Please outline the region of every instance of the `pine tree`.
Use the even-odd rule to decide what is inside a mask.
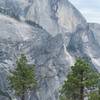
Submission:
[[[97,87],[98,88],[94,89],[94,91],[89,94],[89,100],[100,100],[100,75],[99,73],[98,84],[97,82]]]
[[[72,71],[68,74],[67,79],[64,83],[61,90],[61,95],[64,96],[70,100],[84,100],[84,97],[87,96],[86,90],[92,89],[92,88],[96,87],[98,79],[98,73],[94,70],[92,68],[86,61],[80,58],[79,57],[76,61],[76,63],[71,68]]]
[[[89,96],[88,100],[100,100],[100,96],[97,91],[90,93]]]
[[[27,64],[27,60],[25,55],[23,53],[20,58],[21,59],[18,59],[16,63],[16,67],[14,71],[12,71],[10,76],[8,77],[11,88],[15,91],[16,96],[18,96],[22,99],[20,100],[25,100],[25,95],[28,91],[32,91],[31,90],[36,88],[37,83],[35,78],[34,65],[31,66]]]

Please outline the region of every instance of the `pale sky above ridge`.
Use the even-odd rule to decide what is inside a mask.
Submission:
[[[89,22],[100,23],[100,0],[68,0],[83,14],[83,15],[87,20]]]

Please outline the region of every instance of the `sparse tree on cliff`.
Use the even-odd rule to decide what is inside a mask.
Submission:
[[[71,67],[71,71],[72,70],[68,75],[67,78],[64,83],[61,90],[61,96],[67,97],[66,98],[65,100],[68,98],[68,100],[84,100],[84,97],[87,96],[86,90],[95,87],[97,83],[98,79],[98,73],[92,69],[92,67],[84,60],[80,58],[78,58],[75,63],[74,66]]]
[[[36,88],[36,85],[37,83],[35,78],[34,65],[31,66],[27,64],[27,60],[25,55],[23,53],[20,58],[21,59],[18,59],[16,63],[16,67],[14,71],[11,72],[11,74],[8,79],[9,79],[10,84],[11,88],[15,91],[16,96],[18,96],[22,99],[20,100],[25,100],[25,95],[27,92],[32,90]]]

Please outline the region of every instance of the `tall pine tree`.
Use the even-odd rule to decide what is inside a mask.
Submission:
[[[15,91],[16,96],[18,96],[22,99],[20,100],[25,100],[25,95],[28,91],[32,91],[31,90],[36,88],[36,85],[37,83],[35,78],[34,65],[31,66],[27,64],[27,60],[25,55],[23,53],[19,59],[18,59],[16,63],[16,67],[14,71],[11,72],[11,74],[8,79],[9,79],[10,84],[11,88]]]
[[[96,86],[98,79],[98,73],[94,70],[92,68],[86,61],[80,58],[79,57],[76,61],[76,64],[75,62],[74,66],[71,67],[72,71],[68,74],[67,79],[64,83],[61,90],[61,96],[63,96],[67,98],[65,99],[72,100],[84,100],[84,97],[88,95],[87,94],[86,90],[92,89],[92,88]]]

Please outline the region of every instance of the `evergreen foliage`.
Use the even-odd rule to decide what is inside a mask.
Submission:
[[[97,86],[98,78],[98,73],[94,70],[92,68],[86,61],[80,58],[78,58],[75,63],[74,66],[71,67],[72,71],[68,74],[67,79],[64,83],[61,90],[61,96],[63,96],[67,98],[64,100],[84,100],[84,98],[88,95],[88,91],[90,88],[90,90],[96,87]]]
[[[10,84],[11,88],[15,91],[16,96],[20,96],[21,100],[25,100],[25,95],[28,91],[32,91],[31,90],[36,88],[36,85],[37,83],[35,78],[34,65],[31,66],[27,64],[27,60],[25,55],[23,53],[20,58],[20,59],[17,60],[16,65],[17,65],[14,71],[12,71],[10,76],[9,77]]]

